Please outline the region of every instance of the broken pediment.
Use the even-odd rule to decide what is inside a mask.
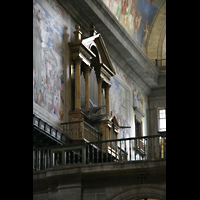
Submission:
[[[110,120],[114,126],[114,130],[117,134],[118,132],[118,130],[120,127],[115,116],[113,116],[109,118],[109,122]]]
[[[96,56],[92,59],[94,65],[96,65],[100,67],[102,72],[103,73],[109,76],[109,78],[112,76],[116,75],[114,68],[112,64],[106,47],[102,37],[101,34],[96,34],[98,35],[91,36],[87,38],[82,40],[82,44],[88,49],[92,51]]]

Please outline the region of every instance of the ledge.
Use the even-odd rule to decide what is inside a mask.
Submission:
[[[127,173],[127,170],[131,171],[135,171],[139,172],[140,171],[144,172],[144,170],[150,171],[149,170],[151,169],[152,171],[165,170],[166,168],[166,159],[157,159],[155,160],[147,160],[143,161],[143,160],[134,161],[130,161],[114,163],[103,163],[87,165],[83,164],[77,164],[71,165],[59,166],[47,169],[47,170],[33,172],[33,180],[48,178],[56,176],[62,176],[74,174],[85,174],[106,173],[114,173],[118,172],[123,173]]]
[[[136,117],[136,121],[140,123],[141,123],[141,118],[146,116],[145,115],[138,107],[133,107],[135,112]]]

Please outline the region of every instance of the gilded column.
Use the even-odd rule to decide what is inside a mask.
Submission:
[[[109,90],[110,86],[108,85],[106,85],[105,91],[106,105],[106,117],[110,116],[109,115]]]
[[[102,106],[102,79],[100,78],[98,78],[98,106]],[[102,110],[99,110],[99,114],[102,114]]]
[[[78,57],[78,58],[75,59],[75,109],[81,109],[81,87],[80,82],[81,84],[80,80],[81,68],[81,63],[82,59]]]
[[[87,66],[85,69],[85,109],[89,108],[89,102],[90,94],[89,79],[89,69]]]

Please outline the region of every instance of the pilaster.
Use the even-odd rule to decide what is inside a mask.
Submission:
[[[102,81],[104,81],[100,78],[98,78],[98,106],[102,106]],[[101,111],[100,109],[99,114],[102,114],[102,110]]]
[[[80,110],[81,108],[81,88],[80,81],[81,67],[81,63],[82,59],[78,57],[76,58],[75,59],[75,110],[78,109]]]
[[[108,119],[109,115],[109,93],[110,85],[106,85],[105,90],[106,106],[106,116]]]
[[[88,109],[89,108],[89,104],[90,92],[89,79],[89,75],[90,71],[89,67],[85,67],[84,71],[85,83],[85,109]]]

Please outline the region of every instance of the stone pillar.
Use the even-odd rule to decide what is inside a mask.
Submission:
[[[89,69],[87,66],[85,69],[85,109],[88,109],[89,107],[89,100],[90,94],[89,79]]]
[[[110,85],[106,85],[105,90],[106,106],[106,117],[110,116],[109,115],[109,91]]]
[[[80,79],[81,69],[81,63],[82,59],[78,57],[78,58],[75,59],[75,109],[81,109],[81,87],[80,83],[81,83]]]
[[[100,78],[98,78],[98,106],[102,106],[102,79]],[[99,110],[99,114],[102,114],[102,110]]]

